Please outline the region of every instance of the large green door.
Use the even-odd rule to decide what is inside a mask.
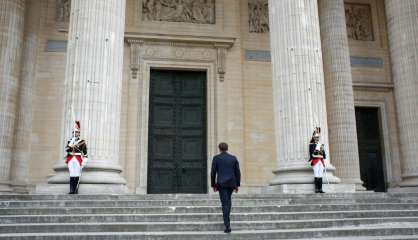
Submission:
[[[148,160],[148,193],[207,193],[206,124],[206,72],[192,71],[152,70],[150,77],[149,123]]]

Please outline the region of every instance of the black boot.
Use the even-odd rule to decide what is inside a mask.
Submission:
[[[315,193],[319,193],[318,183],[318,181],[319,183],[318,178],[315,177],[314,180],[315,189]]]
[[[70,190],[69,194],[74,194],[74,177],[70,177],[69,186],[70,184]]]
[[[323,192],[322,187],[322,178],[318,178],[318,192],[320,193],[326,193],[324,192]]]
[[[75,177],[74,180],[74,194],[78,194],[79,182],[79,177]]]

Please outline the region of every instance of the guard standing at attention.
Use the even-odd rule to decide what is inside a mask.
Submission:
[[[88,160],[87,151],[87,146],[85,140],[80,139],[80,121],[75,121],[72,138],[68,142],[66,148],[67,155],[66,158],[66,163],[68,167],[69,171],[70,181],[70,190],[69,194],[78,194],[78,189],[81,173],[83,168],[86,164]]]
[[[309,146],[309,154],[310,156],[309,160],[313,169],[314,176],[315,192],[316,193],[324,193],[322,189],[322,183],[323,183],[322,179],[324,175],[325,170],[325,166],[326,156],[324,144],[320,143],[320,133],[321,129],[318,127],[316,127],[313,133]]]

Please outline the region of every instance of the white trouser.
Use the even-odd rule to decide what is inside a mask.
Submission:
[[[70,177],[79,177],[81,174],[81,168],[80,164],[76,158],[74,157],[68,162],[68,166],[69,172]]]
[[[316,163],[313,167],[314,177],[317,178],[322,178],[324,174],[324,166],[320,160],[318,163]]]

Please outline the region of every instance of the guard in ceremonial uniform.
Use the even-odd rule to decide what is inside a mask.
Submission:
[[[66,159],[66,163],[68,167],[69,171],[70,179],[70,190],[69,194],[78,194],[78,187],[82,169],[86,164],[88,159],[87,154],[87,146],[85,141],[80,138],[80,122],[75,120],[75,124],[73,132],[73,136],[68,142],[66,148],[67,155]]]
[[[322,189],[322,180],[325,170],[325,165],[326,155],[325,151],[324,144],[320,143],[320,133],[321,129],[318,127],[316,127],[313,133],[313,135],[309,145],[309,152],[310,156],[309,160],[313,169],[314,176],[315,192],[316,193],[324,193]]]

